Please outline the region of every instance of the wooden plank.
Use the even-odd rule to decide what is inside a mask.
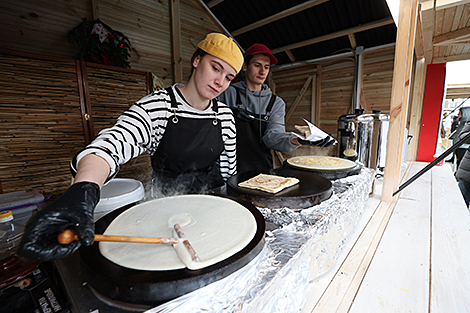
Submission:
[[[354,228],[346,240],[342,251],[338,255],[336,264],[327,272],[311,281],[307,287],[306,292],[306,299],[304,307],[300,313],[310,313],[328,288],[333,288],[332,280],[337,276],[349,275],[345,272],[343,272],[345,264],[351,262],[350,260],[346,261],[351,255],[353,250],[358,245],[357,240],[364,234],[364,230],[370,222],[373,215],[378,212],[378,208],[380,205],[380,194],[375,193],[365,202],[364,211],[358,219]],[[380,185],[380,181],[376,182]]]
[[[317,94],[316,96],[317,90],[317,75],[313,75],[312,78],[312,90],[310,116],[310,120],[313,124],[314,122],[317,114],[316,113],[316,106]]]
[[[180,13],[180,0],[170,0],[171,24],[171,35],[172,57],[173,79],[173,83],[182,82],[183,74],[182,68],[181,47],[181,36]]]
[[[434,14],[435,10],[434,5],[434,1],[428,1],[424,3],[423,2],[421,10],[423,30],[422,29],[423,35],[424,51],[426,62],[426,64],[430,64],[433,59],[433,47],[432,43],[433,39],[434,23]]]
[[[470,34],[470,27],[465,27],[467,28],[462,28],[455,31],[449,32],[439,36],[434,37],[433,42],[434,45],[445,45],[461,38],[467,38]]]
[[[423,105],[424,94],[423,91],[425,87],[426,77],[426,72],[427,68],[426,61],[423,57],[422,59],[416,61],[416,69],[414,73],[414,84],[412,99],[410,116],[409,135],[413,136],[408,146],[407,155],[407,161],[416,161],[418,146],[418,141],[421,127],[421,120]]]
[[[289,50],[285,51],[285,52],[289,58],[291,62],[295,62],[296,60],[295,56],[293,54],[290,50]]]
[[[404,190],[396,204],[379,244],[377,250],[351,306],[350,313],[369,312],[428,312],[429,294],[430,243],[431,195],[431,173],[427,172],[405,190]],[[424,167],[427,163],[414,163],[410,171],[410,176]]]
[[[100,0],[92,0],[92,8],[93,16],[93,20],[100,19],[100,17],[99,4]]]
[[[208,2],[207,5],[210,9],[211,8],[224,1],[225,0],[212,0]]]
[[[373,258],[383,232],[394,209],[394,204],[388,204],[381,201],[376,209],[341,266],[338,270],[318,301],[311,312],[313,313],[336,312],[346,312],[351,304],[356,293],[360,285],[369,265]],[[407,174],[411,168],[407,167]]]
[[[290,107],[285,119],[287,124],[289,123],[289,120],[292,115],[296,109],[296,108],[306,91],[312,79],[312,76],[308,76],[308,77],[300,91],[298,93],[297,97],[294,102]]]
[[[396,48],[395,53],[395,60],[391,103],[390,108],[390,118],[389,133],[387,143],[387,152],[385,169],[384,174],[384,184],[382,194],[382,201],[391,202],[397,199],[391,195],[397,188],[400,177],[400,173],[404,138],[404,133],[407,119],[406,118],[408,107],[409,86],[411,78],[411,74],[413,59],[414,44],[416,32],[418,0],[402,0],[400,3],[400,14]]]
[[[470,59],[470,53],[465,53],[467,54],[463,54],[451,56],[444,56],[438,57],[433,59],[433,64],[440,63],[451,62],[453,61],[468,60]]]
[[[418,11],[417,26],[417,30],[415,47],[416,57],[420,59],[425,57],[424,48],[423,36],[422,23],[422,18],[421,13],[422,12]]]
[[[321,92],[322,76],[323,68],[321,64],[320,63],[317,67],[316,83],[315,94],[315,125],[317,125],[321,128],[320,122],[321,112],[322,90]]]
[[[469,230],[470,220],[470,215],[450,168],[446,166],[432,168],[432,236],[431,265],[430,308],[429,312],[470,312],[470,298],[467,293],[470,288],[470,268],[467,263],[470,258],[470,234]]]
[[[379,241],[389,216],[393,208],[394,204],[381,203],[357,241],[341,267],[337,272],[334,278],[312,311],[312,313],[347,312],[357,290],[375,253],[376,247]]]

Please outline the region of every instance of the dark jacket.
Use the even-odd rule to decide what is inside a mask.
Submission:
[[[470,153],[469,148],[468,148],[463,157],[461,161],[457,170],[456,177],[457,179],[462,180],[469,182],[470,182]],[[459,139],[461,139],[467,135],[470,131],[470,121],[468,120],[467,120],[460,134],[459,135]],[[469,142],[466,143],[470,143],[470,140]]]

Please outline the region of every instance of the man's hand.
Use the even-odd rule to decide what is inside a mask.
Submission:
[[[42,261],[49,261],[66,257],[72,254],[82,245],[88,246],[92,244],[94,239],[94,209],[100,199],[100,188],[98,184],[90,182],[80,182],[73,185],[59,198],[46,208],[40,211],[31,218],[26,225],[23,237],[18,250],[18,254],[25,257]],[[75,241],[67,245],[59,244],[57,238],[60,233],[67,229],[72,229],[78,236],[80,241]]]

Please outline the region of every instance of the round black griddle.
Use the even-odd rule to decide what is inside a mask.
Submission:
[[[314,173],[324,177],[330,180],[334,180],[344,178],[349,176],[358,174],[362,168],[362,165],[356,163],[356,166],[352,168],[343,170],[319,170],[303,168],[296,167],[292,165],[285,160],[283,164],[285,168],[294,169],[302,171],[306,171]]]
[[[294,177],[300,180],[298,184],[283,190],[275,194],[253,189],[239,187],[238,184],[259,174],[259,171],[249,171],[237,174],[228,179],[227,186],[227,193],[230,195],[252,203],[257,206],[271,208],[280,208],[287,207],[293,209],[304,209],[316,205],[325,200],[329,199],[333,192],[330,180],[314,173],[300,170],[285,168],[279,168],[261,173],[287,177]]]
[[[260,253],[264,246],[265,222],[263,215],[250,203],[230,197],[226,197],[239,203],[247,208],[254,215],[257,225],[257,230],[254,237],[245,248],[232,256],[220,262],[199,270],[182,269],[165,271],[149,271],[129,269],[118,265],[110,261],[101,254],[97,242],[89,247],[83,247],[79,249],[83,273],[89,285],[98,295],[115,302],[137,305],[156,306],[195,290],[221,279],[231,274],[246,265]],[[98,220],[95,224],[95,230],[96,234],[102,234],[111,222],[120,214],[132,206],[126,206],[112,212]]]

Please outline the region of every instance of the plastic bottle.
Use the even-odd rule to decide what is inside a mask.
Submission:
[[[13,220],[14,218],[12,212],[8,210],[3,210],[5,211],[0,211],[0,261],[14,255],[21,239],[22,234],[19,229],[14,226]]]

